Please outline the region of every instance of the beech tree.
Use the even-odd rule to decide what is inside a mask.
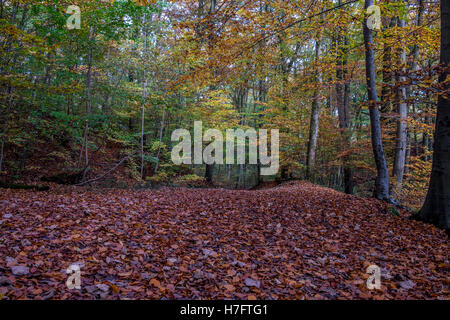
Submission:
[[[319,129],[320,102],[319,90],[318,85],[320,82],[318,72],[316,67],[314,78],[314,80],[317,86],[313,93],[312,103],[311,108],[311,112],[309,133],[307,155],[307,164],[306,162],[307,170],[307,176],[309,179],[312,178],[314,169],[317,144]],[[320,40],[315,40],[315,62],[317,63],[320,53]]]
[[[449,73],[450,57],[450,1],[444,0],[441,3],[441,52],[440,56],[441,72],[439,79],[442,91],[438,98],[436,121],[436,127],[434,135],[433,160],[432,169],[428,192],[424,204],[419,213],[419,217],[424,221],[432,223],[450,232],[450,99],[449,95],[450,85]]]
[[[369,105],[372,147],[377,170],[377,175],[375,183],[375,188],[374,195],[377,199],[384,200],[390,200],[389,189],[389,176],[384,151],[382,140],[380,118],[377,101],[378,100],[377,93],[376,82],[375,59],[374,50],[373,33],[367,23],[367,17],[365,17],[363,25],[365,52],[365,56],[366,76]],[[366,9],[373,5],[373,0],[365,0],[365,4],[364,8]]]

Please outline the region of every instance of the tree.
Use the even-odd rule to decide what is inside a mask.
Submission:
[[[396,178],[396,191],[400,193],[402,185],[405,168],[407,140],[407,115],[406,90],[405,86],[406,78],[404,74],[406,71],[405,67],[406,65],[406,52],[404,48],[400,48],[399,63],[402,68],[396,78],[398,87],[396,90],[396,104],[398,116],[397,123],[395,156],[394,163],[393,174]],[[398,26],[403,29],[405,26],[405,20],[402,18],[398,18]]]
[[[368,26],[367,21],[367,17],[365,17],[363,27],[365,50],[365,55],[366,75],[370,117],[371,135],[372,147],[377,170],[377,175],[375,183],[375,189],[374,194],[375,198],[382,200],[390,200],[389,191],[389,176],[384,152],[381,133],[380,117],[377,102],[376,79],[373,34],[372,30]],[[373,5],[373,0],[365,0],[365,9]]]
[[[209,0],[211,1],[206,4],[208,5],[209,3],[209,8],[205,8],[205,0],[199,0],[199,18],[201,19],[205,16],[205,11],[207,11],[209,15],[213,14],[215,12],[216,8],[216,0]],[[205,177],[206,181],[210,184],[213,184],[214,164],[206,164],[205,167]],[[210,88],[212,90],[216,89],[214,85],[213,84]],[[212,45],[208,42],[207,45],[209,47]],[[202,28],[204,27],[206,26],[202,26]]]
[[[439,95],[438,99],[436,121],[436,127],[434,135],[433,162],[428,192],[424,203],[419,213],[419,218],[424,221],[445,229],[449,234],[450,230],[450,99],[448,95],[450,89],[448,75],[449,77],[450,51],[450,1],[445,0],[441,2],[441,52],[440,59],[442,70],[439,79],[443,94]]]
[[[351,141],[349,100],[350,96],[350,85],[348,79],[346,79],[347,75],[347,65],[348,51],[347,53],[348,40],[347,35],[339,35],[337,37],[337,50],[336,73],[337,82],[336,85],[336,96],[340,131],[343,139],[343,142],[347,148],[350,147]],[[344,178],[344,188],[346,194],[353,194],[353,177],[352,169],[349,163],[348,155],[343,156]],[[345,31],[341,28],[339,28],[339,34]]]
[[[313,93],[313,99],[311,108],[311,112],[309,134],[307,154],[307,178],[310,179],[312,178],[315,164],[315,159],[319,128],[319,117],[320,113],[319,94],[319,88],[318,88],[320,81],[318,72],[317,68],[319,67],[315,66],[314,76],[315,86],[316,86]],[[320,40],[315,40],[315,63],[317,64],[319,59],[320,51]]]

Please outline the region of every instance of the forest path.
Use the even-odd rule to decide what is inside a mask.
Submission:
[[[0,294],[12,298],[61,298],[84,299],[98,298],[113,299],[121,298],[178,299],[182,298],[291,299],[372,298],[450,298],[448,290],[448,239],[444,232],[431,226],[392,214],[390,207],[379,201],[351,196],[305,182],[292,182],[270,189],[254,191],[241,191],[218,189],[183,189],[86,191],[81,188],[64,188],[58,191],[40,192],[1,189],[0,202]],[[81,265],[82,290],[69,290],[66,286],[66,269],[76,261]],[[373,263],[381,268],[381,290],[371,290],[366,288],[366,268]]]

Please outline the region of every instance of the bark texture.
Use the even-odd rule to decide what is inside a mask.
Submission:
[[[376,80],[375,63],[373,37],[372,30],[367,27],[367,20],[365,17],[363,25],[365,52],[367,85],[369,104],[369,108],[371,127],[371,137],[372,145],[377,171],[377,175],[375,183],[374,197],[381,200],[390,200],[389,191],[389,177],[382,141],[380,118],[377,102]],[[365,10],[373,4],[373,0],[365,0]]]
[[[448,96],[440,95],[438,99],[436,122],[436,127],[434,135],[433,161],[428,193],[424,204],[418,216],[425,222],[429,222],[450,232],[450,101]],[[444,69],[440,76],[439,80],[443,87],[447,92],[450,88],[449,83],[445,81],[448,76],[450,57],[450,1],[445,0],[441,2],[441,64]]]

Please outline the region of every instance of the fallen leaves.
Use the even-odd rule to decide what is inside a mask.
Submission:
[[[115,293],[118,294],[120,292],[120,288],[116,285],[109,282],[106,282],[107,285],[110,286],[111,290]]]
[[[21,265],[16,265],[18,266],[12,266],[11,269],[11,273],[16,276],[21,276],[29,274],[29,268],[25,266]]]
[[[149,284],[159,288],[161,285],[160,281],[159,281],[156,279],[151,279],[149,282]]]
[[[229,291],[232,292],[234,292],[236,288],[232,285],[228,284],[226,284],[225,286],[224,284],[224,288]]]
[[[448,240],[443,232],[431,226],[391,215],[386,204],[375,200],[353,197],[307,183],[297,183],[266,190],[251,191],[168,189],[137,191],[130,190],[86,191],[80,188],[61,188],[54,192],[41,193],[19,190],[3,190],[0,199],[0,293],[4,299],[287,299],[449,299],[448,284]],[[66,268],[81,260],[81,290],[69,290],[65,284],[68,276]],[[381,290],[367,290],[365,269],[373,263],[381,268]]]
[[[415,284],[414,282],[410,280],[405,280],[407,281],[403,281],[399,282],[399,284],[401,288],[409,290],[414,288]]]
[[[260,288],[261,283],[260,282],[260,281],[252,279],[253,278],[246,278],[244,281],[245,285],[249,287],[253,287]]]

